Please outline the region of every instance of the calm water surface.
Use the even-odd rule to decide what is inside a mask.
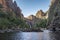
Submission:
[[[0,32],[0,40],[60,40],[60,32],[51,32],[47,30],[43,31],[45,32],[19,32],[9,33],[5,33],[1,34]]]

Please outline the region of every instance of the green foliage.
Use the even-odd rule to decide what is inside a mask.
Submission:
[[[25,21],[22,19],[16,17],[17,17],[12,15],[13,14],[13,12],[9,12],[9,13],[8,12],[5,13],[6,12],[0,11],[0,29],[6,29],[6,28],[11,29],[13,27],[16,28],[16,27],[19,27],[19,28],[28,28],[30,26],[25,23]],[[10,14],[11,13],[11,14]]]
[[[36,27],[46,28],[47,26],[46,27],[47,19],[42,19],[41,22],[37,23],[36,22]]]
[[[0,4],[0,8],[3,8],[2,4]]]
[[[0,18],[0,29],[5,29],[7,28],[11,29],[12,27],[11,23],[8,19],[4,18]]]
[[[7,13],[0,11],[0,17],[3,18],[7,17],[8,16]]]

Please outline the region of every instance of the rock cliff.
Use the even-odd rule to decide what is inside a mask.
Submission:
[[[35,26],[35,24],[41,22],[41,19],[47,19],[48,17],[48,13],[44,13],[42,10],[39,10],[36,14],[36,16],[32,15],[28,16],[26,19],[30,20],[25,22],[29,22],[33,25],[31,26]]]
[[[41,10],[40,10],[36,13],[36,17],[40,19],[46,19],[47,15],[46,13],[45,13]]]
[[[13,2],[13,0],[0,0],[0,4],[4,7],[1,9],[5,12],[12,12],[12,11],[16,14],[16,18],[17,17],[23,18],[23,13],[22,15],[21,10],[17,5],[16,1]]]
[[[59,27],[60,26],[60,0],[51,0],[51,3],[48,14],[48,25],[51,25],[48,27],[53,27],[54,28],[55,27]],[[59,25],[59,26],[58,26],[58,25]]]

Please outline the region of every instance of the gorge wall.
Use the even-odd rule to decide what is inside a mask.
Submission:
[[[18,6],[15,0],[13,3],[13,0],[0,0],[0,5],[2,5],[4,7],[0,9],[2,10],[2,11],[10,13],[12,15],[14,15],[15,14],[17,18],[21,18],[27,21],[26,22],[26,23],[32,26],[34,26],[36,23],[41,22],[41,19],[47,19],[48,17],[48,13],[47,12],[45,13],[41,10],[37,11],[36,15],[34,16],[35,15],[31,15],[26,18],[24,16],[22,13],[22,11]],[[11,13],[12,11],[13,13],[14,14]]]
[[[35,24],[41,22],[42,19],[47,19],[48,17],[48,13],[47,12],[45,13],[41,10],[40,10],[38,11],[37,12],[35,16],[33,15],[31,15],[26,18],[27,20],[26,21],[27,23],[33,25],[31,26],[37,25]]]
[[[13,0],[0,0],[0,5],[4,6],[3,7],[2,10],[5,12],[12,12],[12,11],[16,14],[16,18],[17,17],[23,18],[23,14],[21,13],[21,9],[18,7],[16,1],[13,2]]]
[[[51,25],[48,27],[54,27],[52,28],[56,27],[60,27],[60,0],[51,0],[51,3],[48,14],[48,25]]]
[[[35,16],[33,15],[28,16],[27,18],[31,20],[38,18],[39,19],[47,19],[48,17],[48,13],[47,12],[45,13],[41,10],[37,11],[37,12]]]

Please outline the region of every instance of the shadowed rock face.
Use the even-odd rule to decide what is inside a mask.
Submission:
[[[22,15],[21,10],[17,5],[16,1],[13,2],[13,0],[0,0],[0,4],[3,6],[2,10],[6,12],[13,12],[11,11],[15,12],[17,17],[19,17],[23,18],[23,13]]]
[[[35,17],[37,16],[31,15],[26,18],[25,19],[28,24],[31,24],[32,28],[36,23],[36,22],[40,22],[40,19],[38,18]]]
[[[59,27],[60,25],[60,0],[52,0],[51,3],[51,5],[49,9],[48,18],[48,23],[50,26],[48,27]]]
[[[58,16],[56,17],[52,20],[50,25],[49,28],[60,28],[60,17]]]

